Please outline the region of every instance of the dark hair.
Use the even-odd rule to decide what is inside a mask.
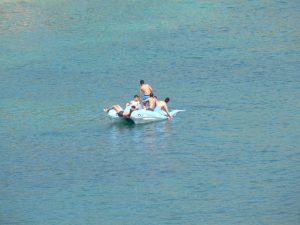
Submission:
[[[144,84],[144,80],[140,80],[140,83],[141,85]]]
[[[134,98],[138,97],[136,98],[140,97],[138,95],[134,95]]]
[[[157,99],[157,96],[153,96],[153,97]]]
[[[150,93],[150,97],[153,97],[155,95],[152,93]]]
[[[165,101],[167,104],[170,100],[170,98],[168,96],[166,99],[165,97]]]
[[[131,109],[135,110],[137,108],[135,106],[131,106]]]

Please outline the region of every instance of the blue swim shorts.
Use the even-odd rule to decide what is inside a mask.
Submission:
[[[143,97],[143,101],[148,99],[149,98],[151,97],[148,95],[144,95]]]

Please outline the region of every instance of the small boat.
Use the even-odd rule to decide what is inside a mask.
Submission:
[[[159,110],[151,111],[142,109],[138,110],[132,112],[130,118],[119,117],[117,113],[113,108],[112,110],[111,110],[107,113],[109,118],[113,121],[116,122],[120,122],[125,121],[132,122],[135,124],[141,124],[153,122],[158,121],[167,120],[168,118],[167,113],[161,110]],[[179,112],[186,111],[184,110],[173,110],[169,113],[174,117]],[[128,106],[124,111],[128,111],[129,110]]]

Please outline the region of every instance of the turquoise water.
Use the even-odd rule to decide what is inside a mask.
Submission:
[[[0,224],[199,224],[288,225],[300,223],[300,24],[300,4],[298,0],[284,1],[179,1],[155,1],[43,0],[0,0],[0,74],[1,114],[0,201]],[[157,95],[162,98],[171,97],[170,108],[187,109],[173,120],[140,126],[111,124],[101,109],[112,104],[123,104],[138,92],[138,81],[143,78],[153,86]]]

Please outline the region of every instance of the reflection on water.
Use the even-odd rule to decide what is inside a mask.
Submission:
[[[150,124],[145,124],[144,123],[142,132],[145,132],[143,133],[148,134],[143,137],[143,144],[148,146],[149,149],[153,151],[161,149],[165,147],[166,147],[166,143],[162,140],[170,136],[172,132],[171,125],[169,121],[163,121],[161,122],[157,122]]]
[[[121,146],[126,143],[120,143],[120,141],[124,141],[124,138],[126,138],[126,142],[128,142],[136,144],[140,144],[141,146],[146,145],[149,149],[154,150],[158,148],[162,148],[165,147],[165,143],[162,139],[167,138],[172,134],[172,127],[170,121],[164,121],[145,124],[140,124],[136,125],[125,121],[123,122],[111,123],[111,121],[107,121],[108,123],[106,130],[107,130],[107,136],[110,141],[110,143],[116,147]]]

